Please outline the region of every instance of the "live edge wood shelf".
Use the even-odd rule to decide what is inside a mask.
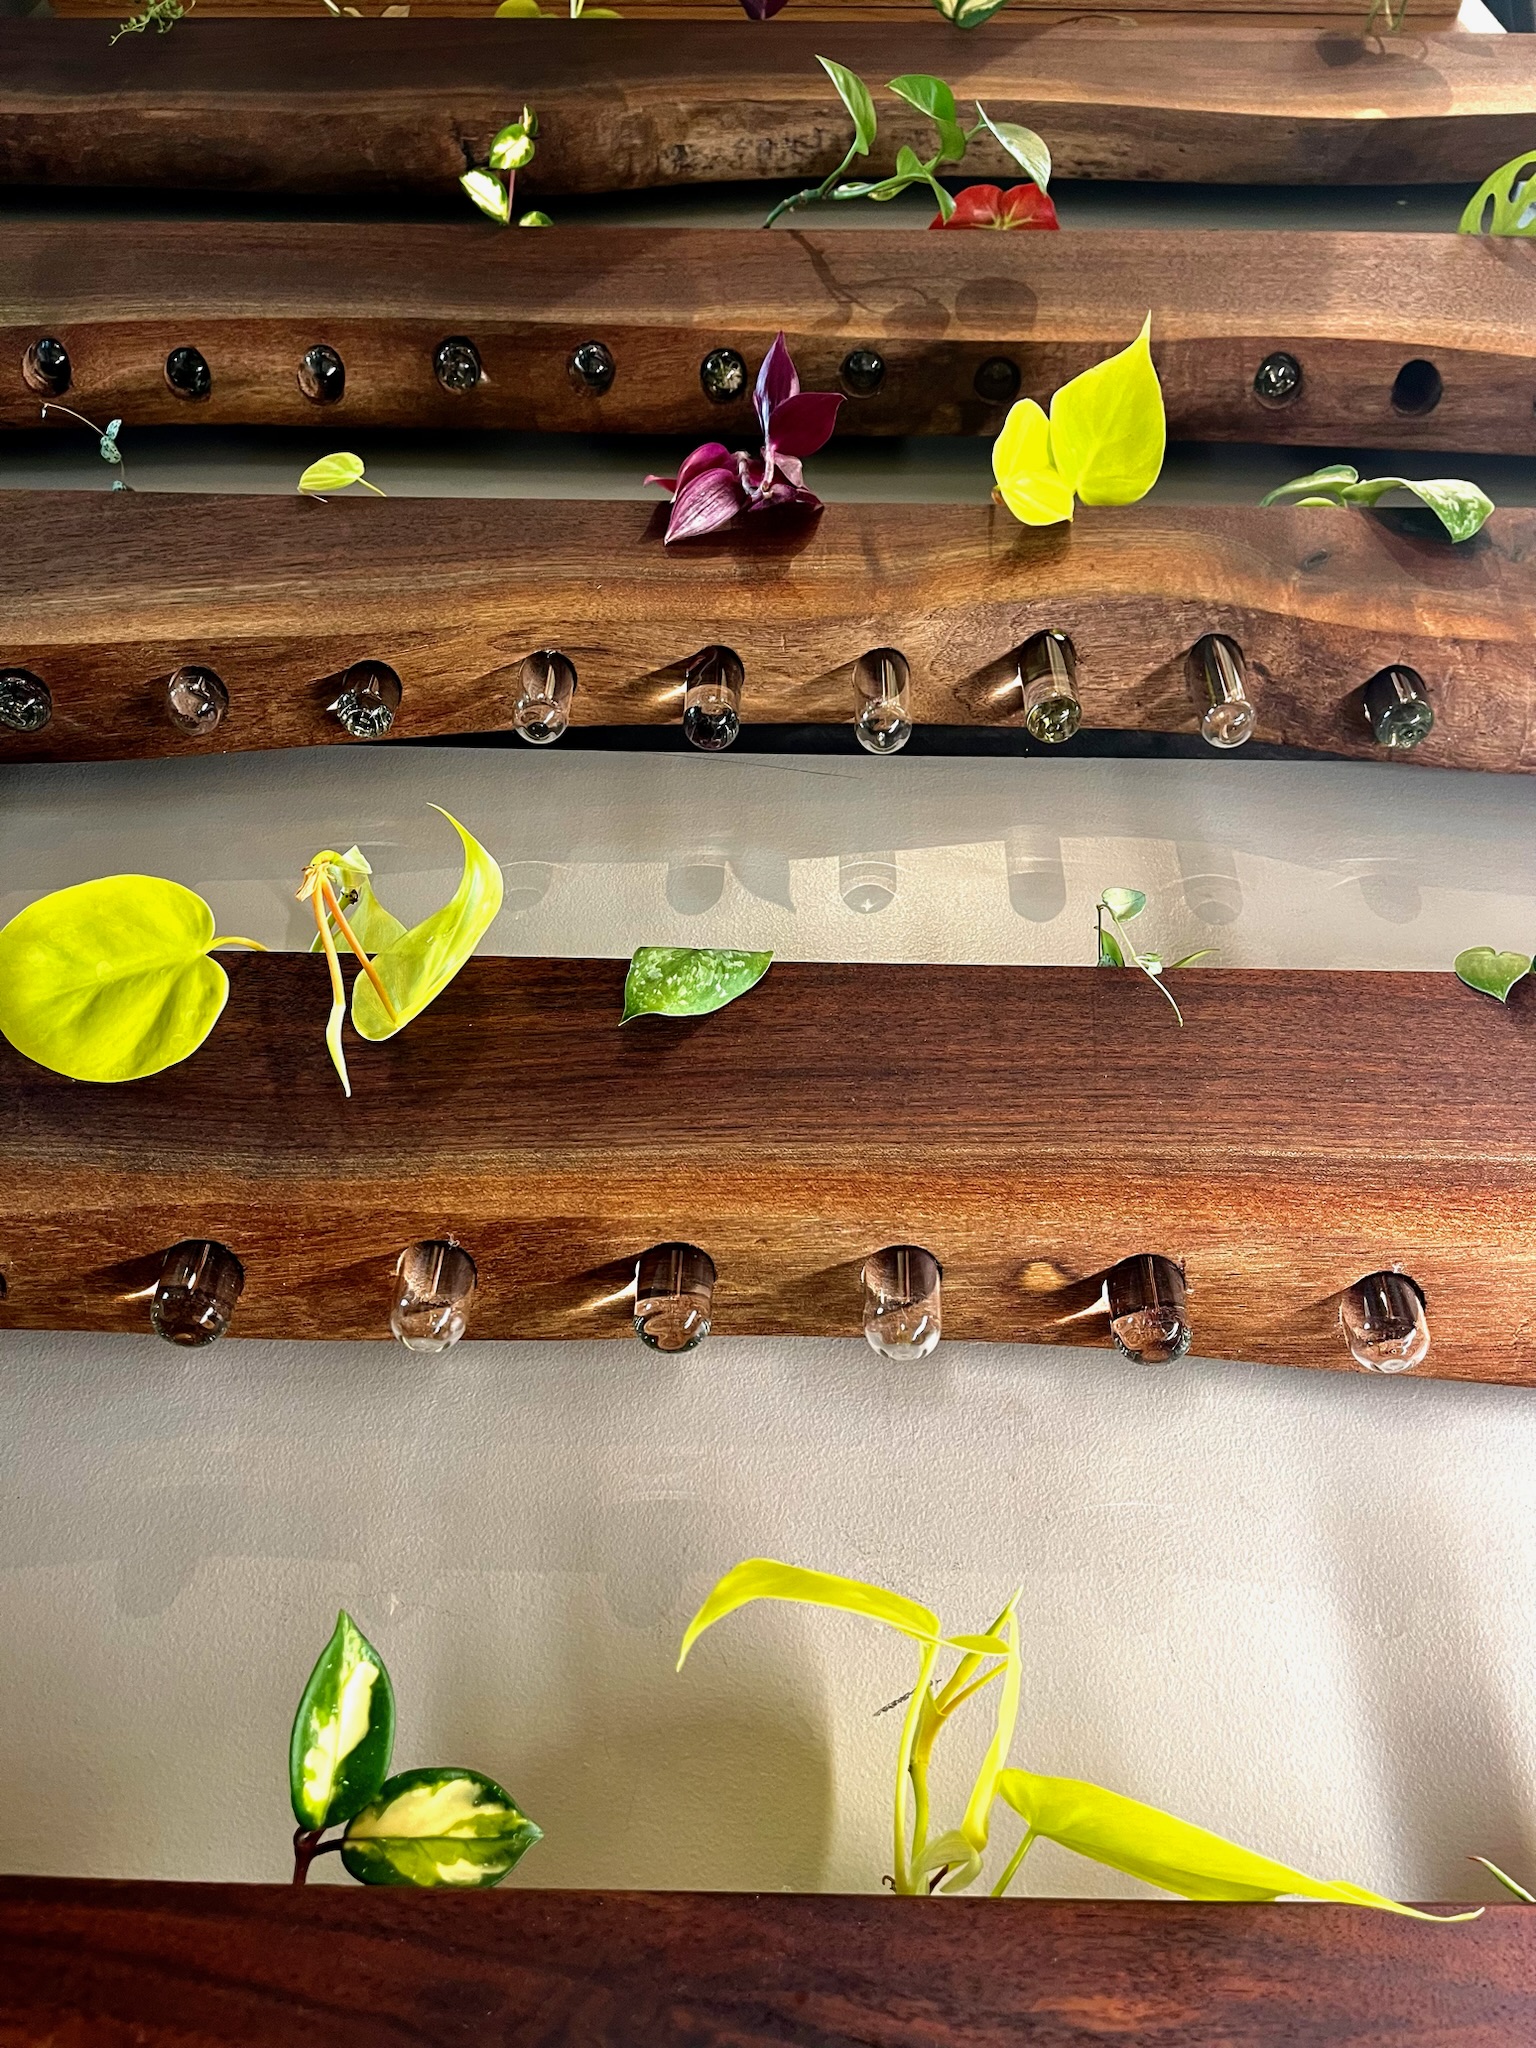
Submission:
[[[442,2048],[1095,2048],[1110,2041],[1152,2048],[1525,2048],[1536,2035],[1536,1912],[1495,1904],[1476,1923],[1437,1927],[1349,1907],[958,1899],[938,1903],[865,1897],[499,1890],[451,1897],[416,1892],[0,1878],[0,2042],[7,2048],[324,2048],[420,2043]]]
[[[0,726],[0,761],[109,759],[350,742],[328,707],[348,666],[366,660],[392,667],[404,688],[392,735],[407,738],[510,728],[522,661],[541,648],[563,651],[579,673],[571,723],[600,727],[680,722],[685,663],[706,645],[731,646],[744,663],[743,723],[852,722],[852,665],[868,650],[895,646],[911,663],[911,715],[921,725],[1022,726],[1016,650],[1033,632],[1055,628],[1073,637],[1087,728],[1195,733],[1198,721],[1189,652],[1205,633],[1230,634],[1246,653],[1259,741],[1383,760],[1363,715],[1363,686],[1386,665],[1407,664],[1424,677],[1436,725],[1407,761],[1526,773],[1536,766],[1536,511],[1499,510],[1475,539],[1452,547],[1429,513],[1160,506],[1082,509],[1072,527],[1024,529],[999,507],[830,506],[819,520],[756,525],[664,550],[661,504],[185,496],[100,491],[0,493],[0,668],[39,676],[52,693],[52,721],[30,734]],[[185,738],[166,717],[166,680],[181,665],[210,667],[227,687],[230,709],[210,738]]]
[[[690,25],[617,21],[183,20],[172,35],[130,37],[111,48],[99,21],[0,21],[0,184],[456,195],[456,177],[525,101],[541,118],[539,154],[518,185],[531,196],[766,178],[820,179],[843,158],[850,125],[815,58],[821,50],[879,82],[901,69],[936,73],[996,115],[1030,123],[1048,138],[1060,177],[1331,183],[1476,180],[1530,144],[1530,109],[1536,102],[1536,38],[1444,32],[1368,38],[1330,27],[1125,25],[1113,20],[1045,26],[1011,11],[964,35],[937,18],[838,27],[786,17],[758,30],[739,21]],[[887,168],[899,146],[925,143],[928,125],[885,97],[874,168]],[[1015,167],[977,144],[966,159],[966,176],[993,176]]]
[[[1529,1006],[1500,1007],[1446,975],[1185,969],[1174,978],[1187,1026],[1135,971],[775,964],[750,995],[706,1020],[642,1019],[620,1028],[624,962],[479,957],[399,1039],[352,1049],[353,1099],[344,1100],[322,1043],[329,983],[318,955],[226,955],[233,988],[224,1015],[199,1053],[161,1076],[113,1087],[69,1083],[0,1046],[0,1327],[142,1332],[164,1251],[186,1238],[224,1243],[246,1267],[233,1335],[387,1339],[391,1274],[407,1243],[455,1236],[477,1261],[476,1338],[618,1338],[630,1331],[635,1257],[653,1243],[690,1241],[716,1260],[715,1329],[727,1334],[857,1335],[862,1260],[887,1243],[923,1244],[941,1261],[948,1338],[1107,1344],[1101,1277],[1119,1259],[1156,1251],[1185,1265],[1196,1356],[1346,1369],[1339,1296],[1365,1274],[1400,1264],[1424,1292],[1433,1339],[1425,1375],[1536,1385],[1536,1034]]]
[[[508,234],[486,226],[20,221],[5,230],[6,303],[0,309],[0,424],[34,428],[50,395],[94,416],[144,424],[323,426],[336,432],[388,426],[750,435],[751,378],[777,330],[785,330],[805,387],[845,391],[838,433],[996,433],[1015,394],[1039,397],[1131,339],[1148,310],[1172,437],[1536,453],[1536,242],[1420,234],[1148,231],[1008,235],[829,230],[813,220],[772,232],[562,228],[557,234]],[[722,403],[705,395],[703,363],[722,348],[742,357],[741,397]],[[166,377],[172,351],[197,348],[211,373],[206,398],[182,398]],[[612,382],[594,390],[572,368],[574,351],[596,340],[610,351]],[[438,376],[438,350],[467,340],[479,362],[462,389]],[[1259,369],[1279,353],[1300,373],[1281,403],[1257,395]],[[63,344],[70,367],[45,381],[26,358],[44,337]],[[340,358],[342,382],[321,387],[300,365],[321,344]]]

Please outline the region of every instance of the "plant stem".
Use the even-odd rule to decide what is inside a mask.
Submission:
[[[1008,1886],[1017,1872],[1036,1837],[1033,1828],[1026,1828],[1025,1834],[990,1895],[994,1898],[1004,1897]]]
[[[394,1024],[399,1020],[391,999],[375,967],[368,957],[348,922],[329,880],[322,875],[320,882],[320,891],[326,909],[334,919],[344,939],[356,957],[363,971],[370,981],[390,1021]]]
[[[831,189],[848,170],[859,150],[857,138],[840,164],[818,187],[806,188],[778,203],[770,212],[762,224],[765,229],[772,227],[783,214],[825,200]]]
[[[316,1855],[321,1853],[320,1845],[324,1829],[306,1830],[301,1827],[295,1830],[293,1841],[295,1862],[291,1884],[295,1886],[303,1886],[307,1881],[308,1870]]]
[[[941,1646],[935,1641],[925,1646],[919,1677],[905,1716],[898,1758],[894,1810],[894,1888],[898,1894],[913,1895],[913,1886],[907,1836],[907,1791],[919,1718],[923,1701],[929,1697],[932,1677]]]

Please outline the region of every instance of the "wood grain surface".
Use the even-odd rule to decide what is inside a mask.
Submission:
[[[43,397],[23,377],[24,352],[45,335],[67,347],[73,377],[63,399],[92,417],[120,416],[130,424],[474,428],[751,435],[750,378],[778,329],[785,330],[806,388],[848,391],[840,433],[996,433],[1008,401],[977,396],[977,372],[1000,355],[1017,366],[1023,393],[1046,400],[1059,383],[1127,343],[1149,311],[1173,437],[1536,453],[1536,242],[1418,234],[1144,231],[1011,235],[831,230],[808,223],[774,232],[581,228],[517,236],[471,220],[461,226],[39,221],[8,226],[0,323],[0,425],[36,426]],[[450,336],[473,341],[485,374],[472,391],[446,390],[434,373],[434,351]],[[300,360],[318,343],[336,350],[346,369],[342,397],[323,404],[300,389]],[[705,396],[700,366],[718,348],[736,349],[749,368],[742,398],[722,405]],[[1408,361],[1430,361],[1442,379],[1439,403],[1417,415],[1394,405],[1394,380]],[[1279,408],[1259,402],[1254,374],[1273,351],[1289,353],[1303,371],[1299,395]],[[194,345],[212,372],[208,399],[188,403],[166,381],[169,353]],[[595,339],[609,347],[616,374],[600,394],[570,375],[572,351]],[[886,364],[879,390],[859,396],[841,375],[849,352],[871,350]]]
[[[1348,1369],[1338,1296],[1360,1276],[1400,1262],[1425,1291],[1433,1339],[1425,1374],[1536,1385],[1536,1028],[1529,1002],[1503,1008],[1443,975],[1186,969],[1174,977],[1187,1027],[1135,971],[776,964],[751,995],[706,1020],[642,1019],[620,1029],[624,962],[479,958],[395,1041],[351,1047],[353,1099],[344,1100],[322,1044],[329,985],[318,955],[227,956],[232,996],[212,1036],[189,1062],[132,1085],[84,1086],[47,1073],[0,1044],[0,1327],[142,1331],[162,1252],[185,1237],[226,1243],[247,1270],[233,1331],[250,1337],[385,1338],[393,1264],[408,1242],[456,1236],[477,1260],[481,1285],[470,1334],[491,1338],[627,1336],[635,1256],[653,1242],[693,1241],[717,1262],[716,1329],[729,1334],[856,1335],[861,1323],[860,1264],[882,1244],[917,1242],[941,1260],[949,1338],[1106,1344],[1099,1277],[1120,1258],[1156,1250],[1186,1265],[1196,1356]]]
[[[763,178],[820,179],[843,158],[850,123],[815,60],[830,35],[826,23],[796,22],[792,11],[763,31],[741,22],[676,27],[646,22],[479,21],[183,20],[172,34],[128,37],[111,48],[98,21],[0,21],[0,184],[454,195],[456,178],[526,100],[541,116],[540,152],[518,187],[531,196]],[[830,55],[878,82],[900,71],[933,71],[995,114],[1040,128],[1064,177],[1328,183],[1475,180],[1528,145],[1536,85],[1536,38],[1449,32],[1366,39],[1340,30],[1076,23],[1045,26],[1009,12],[965,35],[938,19],[839,28]],[[919,115],[883,93],[876,169],[931,132]],[[991,177],[1013,169],[1003,152],[974,146],[965,173]]]
[[[1536,1914],[1516,1904],[1491,1906],[1478,1922],[1438,1927],[1352,1907],[959,1899],[935,1903],[879,1897],[572,1892],[508,1889],[451,1897],[432,1892],[0,1878],[0,2048],[395,2048],[1108,2048],[1527,2048],[1536,2034]]]
[[[997,506],[841,505],[810,522],[759,515],[743,530],[663,549],[664,506],[609,502],[186,496],[104,491],[0,493],[0,664],[38,673],[53,691],[53,721],[30,736],[0,726],[0,760],[106,759],[350,742],[326,708],[351,662],[384,661],[404,685],[396,738],[510,728],[522,660],[541,647],[564,651],[579,672],[572,724],[610,726],[679,722],[686,660],[711,643],[734,647],[745,665],[744,723],[852,721],[852,666],[867,650],[894,645],[911,663],[911,714],[920,724],[1021,726],[1023,709],[1012,652],[1036,630],[1065,630],[1075,643],[1085,726],[1190,733],[1198,729],[1189,651],[1205,632],[1230,633],[1246,652],[1259,740],[1382,761],[1525,772],[1536,766],[1536,511],[1499,510],[1474,540],[1452,547],[1429,513],[1163,506],[1081,509],[1073,526],[1027,530]],[[1387,758],[1364,722],[1362,685],[1392,662],[1420,670],[1436,710],[1435,730],[1411,756]],[[210,738],[185,738],[166,719],[165,679],[183,663],[212,667],[228,688],[231,709]]]
[[[1010,12],[1027,12],[1033,21],[1084,21],[1103,14],[1115,23],[1174,20],[1192,24],[1267,17],[1284,26],[1311,25],[1360,30],[1366,16],[1357,0],[1138,0],[1133,10],[1122,7],[1117,0],[1081,0],[1075,9],[1057,0],[1009,0]],[[932,19],[933,0],[793,0],[794,22],[911,24]],[[618,12],[625,20],[675,20],[724,25],[743,20],[740,0],[627,0]],[[198,16],[291,17],[312,14],[311,0],[198,0]],[[486,19],[485,0],[410,0],[410,18]],[[1413,18],[1416,31],[1452,28],[1459,10],[1455,0],[1415,0]],[[116,0],[50,0],[54,16],[121,20]],[[545,0],[545,16],[558,17],[554,0]],[[382,16],[382,5],[369,10]]]

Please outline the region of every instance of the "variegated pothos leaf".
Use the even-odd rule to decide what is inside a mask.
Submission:
[[[395,1712],[393,1689],[382,1658],[343,1610],[301,1696],[290,1739],[290,1797],[300,1827],[316,1831],[348,1820],[375,1797],[387,1777],[393,1744]]]

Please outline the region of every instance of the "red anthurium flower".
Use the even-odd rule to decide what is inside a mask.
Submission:
[[[935,229],[1059,229],[1059,223],[1053,203],[1047,194],[1031,181],[1013,186],[1006,191],[994,185],[977,185],[965,188],[956,196],[954,213],[947,219],[937,215],[929,226]]]
[[[764,441],[760,458],[728,450],[719,442],[702,444],[685,459],[674,479],[650,475],[645,480],[674,492],[665,542],[695,537],[727,525],[739,512],[763,509],[771,505],[796,504],[809,511],[820,511],[822,502],[802,485],[802,461],[825,445],[833,431],[842,395],[803,393],[781,331],[763,362],[753,398]]]

